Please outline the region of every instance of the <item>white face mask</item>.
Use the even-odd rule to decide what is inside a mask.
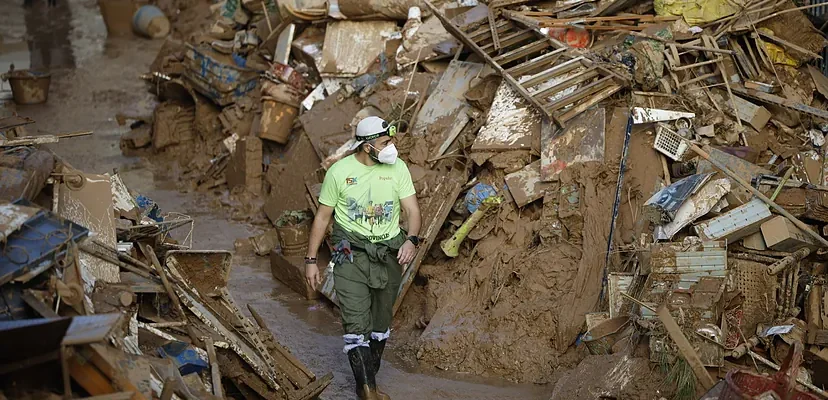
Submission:
[[[385,164],[394,164],[398,156],[398,152],[394,144],[390,144],[377,153],[377,157],[376,157],[379,162]]]

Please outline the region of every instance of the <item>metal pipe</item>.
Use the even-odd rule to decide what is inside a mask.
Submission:
[[[731,253],[731,257],[732,256],[738,259],[746,260],[751,261],[768,264],[775,264],[778,260],[774,258],[760,255],[745,253]]]
[[[806,257],[810,254],[810,248],[801,248],[782,259],[777,261],[766,269],[766,273],[769,275],[775,275],[798,262]]]

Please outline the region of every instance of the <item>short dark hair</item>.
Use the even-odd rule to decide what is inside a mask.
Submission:
[[[374,146],[376,142],[376,139],[371,139],[373,140],[369,140],[362,142],[358,148],[359,151],[363,151],[364,147],[367,144],[371,144],[369,145]]]

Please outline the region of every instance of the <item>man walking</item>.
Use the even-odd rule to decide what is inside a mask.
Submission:
[[[413,260],[419,241],[418,235],[421,223],[421,218],[410,173],[405,163],[397,158],[397,151],[392,141],[397,129],[378,117],[367,117],[359,122],[356,131],[356,153],[336,162],[326,173],[319,200],[320,205],[311,229],[308,253],[305,259],[307,281],[315,289],[321,282],[316,257],[332,215],[334,223],[331,239],[337,248],[350,247],[352,257],[345,257],[333,270],[334,286],[339,303],[344,331],[344,348],[355,377],[358,399],[383,400],[390,398],[377,389],[375,376],[379,369],[383,351],[389,335],[394,305],[402,278],[402,267]],[[400,209],[406,212],[408,233],[399,228]],[[382,218],[384,204],[390,204],[389,218]]]

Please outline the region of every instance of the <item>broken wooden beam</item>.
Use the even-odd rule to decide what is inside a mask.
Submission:
[[[658,316],[668,333],[670,337],[676,344],[680,353],[690,366],[699,382],[706,391],[711,389],[716,383],[704,366],[696,351],[690,343],[673,317],[665,305],[661,305],[657,311]]]

